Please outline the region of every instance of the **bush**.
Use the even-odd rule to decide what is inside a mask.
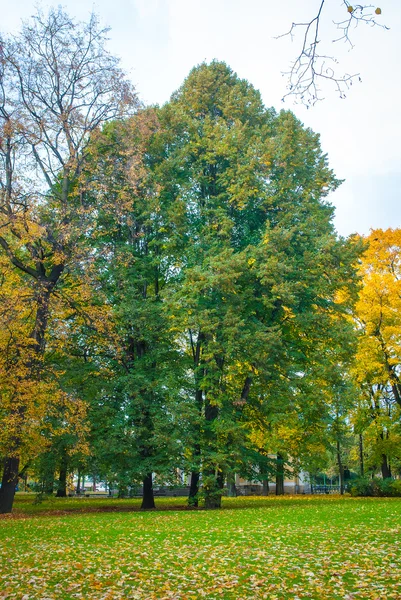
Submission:
[[[393,480],[391,485],[393,492],[392,496],[401,497],[401,480],[397,479],[399,480]]]
[[[349,484],[349,491],[351,495],[355,497],[362,496],[374,496],[374,491],[373,480],[361,477],[353,480]]]
[[[383,479],[375,478],[373,479],[374,493],[375,496],[388,497],[394,495],[394,491],[392,487],[393,480],[390,478]]]
[[[355,497],[359,496],[394,497],[401,497],[401,480],[394,480],[390,478],[383,479],[379,478],[368,479],[360,477],[350,482],[349,489],[350,495]]]

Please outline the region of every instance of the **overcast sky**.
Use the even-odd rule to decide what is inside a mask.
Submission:
[[[332,89],[324,89],[325,100],[309,110],[288,100],[283,104],[281,100],[285,92],[285,79],[281,74],[295,57],[301,37],[274,39],[289,29],[292,21],[307,21],[315,16],[320,0],[287,0],[283,2],[267,0],[98,0],[67,0],[62,3],[69,14],[84,21],[93,9],[105,25],[111,26],[109,49],[121,57],[123,67],[128,71],[144,103],[164,103],[179,86],[194,65],[214,59],[223,60],[241,77],[247,79],[260,90],[266,106],[292,109],[303,123],[321,134],[321,143],[337,176],[346,181],[330,198],[336,209],[335,225],[340,234],[347,235],[353,232],[368,233],[370,228],[401,227],[401,121],[400,114],[401,82],[399,73],[401,62],[401,0],[384,0],[379,3],[382,13],[380,20],[390,27],[389,31],[362,25],[350,34],[355,45],[351,53],[343,42],[329,43],[337,34],[331,21],[340,19],[345,11],[341,0],[327,0],[327,19],[321,33],[323,51],[336,55],[344,72],[361,74],[362,82],[354,85],[346,99],[340,99]],[[29,18],[37,3],[27,0],[0,0],[1,32],[18,32],[21,20]],[[41,2],[43,8],[60,2]]]

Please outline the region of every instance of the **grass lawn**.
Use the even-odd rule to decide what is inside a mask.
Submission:
[[[186,499],[158,498],[159,511],[140,512],[138,500],[78,499],[55,499],[35,506],[30,497],[18,497],[14,516],[0,518],[0,598],[37,599],[170,599],[193,600],[201,598],[243,600],[247,599],[352,598],[401,599],[401,499],[391,498],[287,497],[224,499],[224,508],[219,511],[182,511]]]

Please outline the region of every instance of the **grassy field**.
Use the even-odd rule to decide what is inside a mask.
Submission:
[[[401,598],[401,499],[390,498],[286,497],[225,499],[222,511],[184,511],[185,499],[158,499],[159,511],[140,512],[138,500],[78,499],[56,500],[34,506],[30,497],[20,497],[17,501],[15,516],[0,518],[0,598],[37,599],[166,599],[284,599],[315,598],[376,599]]]

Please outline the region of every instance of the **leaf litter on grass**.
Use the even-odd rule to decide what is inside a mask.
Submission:
[[[95,599],[104,600],[131,599],[186,600],[203,598],[231,600],[321,598],[372,599],[401,598],[401,553],[400,549],[401,501],[396,499],[289,499],[279,502],[274,497],[261,500],[224,500],[228,510],[191,512],[111,513],[5,520],[0,523],[0,598],[30,599]]]

